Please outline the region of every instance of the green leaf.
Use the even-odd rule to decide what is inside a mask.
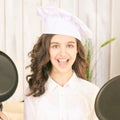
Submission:
[[[100,46],[101,48],[109,44],[115,40],[117,38],[112,38],[110,39],[105,42]]]

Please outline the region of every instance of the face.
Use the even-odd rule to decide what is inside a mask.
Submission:
[[[77,43],[75,38],[70,36],[60,35],[56,35],[52,37],[50,45],[50,60],[52,64],[52,72],[62,72],[60,73],[72,71],[72,66],[76,58],[77,50]]]

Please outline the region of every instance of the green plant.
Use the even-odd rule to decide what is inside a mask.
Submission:
[[[96,65],[98,61],[96,59],[93,64],[92,62],[94,61],[92,61],[93,59],[93,50],[94,52],[93,47],[91,40],[85,40],[85,44],[84,44],[86,51],[87,61],[89,65],[86,71],[86,76],[88,81],[92,81],[91,80],[93,76],[93,72]],[[106,46],[115,40],[117,38],[110,38],[110,39],[106,41],[100,45],[100,48],[102,48]],[[91,65],[92,64],[94,65]]]

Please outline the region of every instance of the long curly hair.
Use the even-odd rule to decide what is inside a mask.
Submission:
[[[34,46],[31,52],[28,54],[31,59],[31,64],[28,66],[26,67],[30,67],[31,71],[31,74],[27,75],[26,78],[29,85],[30,91],[31,92],[27,95],[33,95],[34,97],[39,96],[43,94],[44,94],[45,90],[45,84],[48,79],[50,73],[52,69],[52,65],[50,61],[50,57],[49,53],[50,45],[51,40],[54,35],[55,34],[42,34],[39,38],[37,42]],[[72,68],[78,77],[85,79],[86,79],[86,69],[88,66],[88,64],[86,60],[86,57],[84,48],[80,41],[81,40],[76,39],[77,41],[77,54],[76,59],[72,67]]]

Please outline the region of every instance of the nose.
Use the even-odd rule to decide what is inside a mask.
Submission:
[[[64,57],[65,56],[67,51],[65,47],[61,47],[60,49],[60,53],[59,53],[61,57]]]

